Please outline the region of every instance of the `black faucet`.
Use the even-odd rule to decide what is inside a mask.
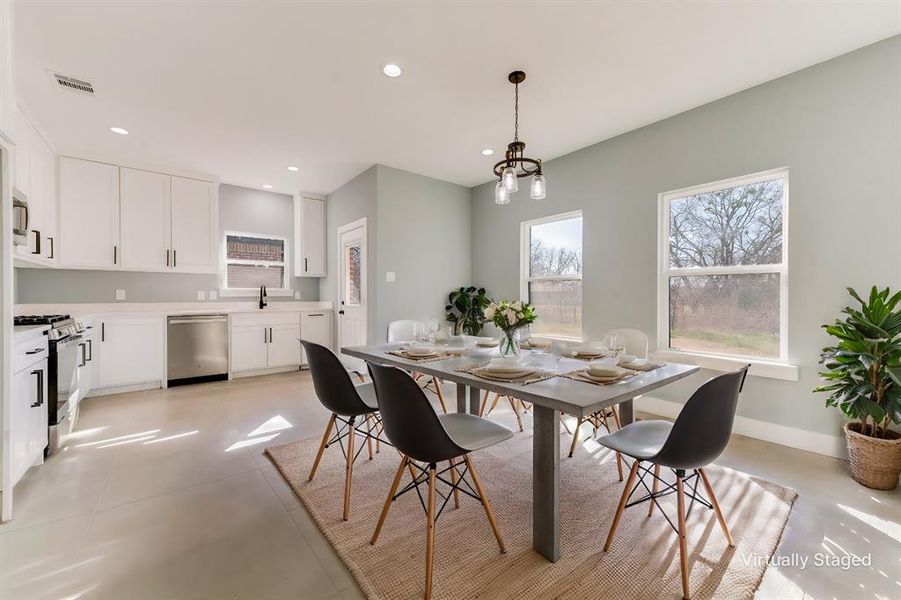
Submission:
[[[265,285],[261,285],[260,289],[259,308],[262,310],[268,305],[266,287]]]

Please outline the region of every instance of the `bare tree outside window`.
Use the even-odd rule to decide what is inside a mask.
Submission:
[[[783,218],[786,181],[784,177],[772,177],[735,185],[724,182],[722,186],[694,194],[667,198],[669,237],[668,267],[665,273],[668,283],[669,344],[671,348],[733,355],[775,358],[780,357],[781,298],[780,289],[783,270]]]
[[[581,336],[582,320],[582,214],[568,214],[524,224],[524,235],[528,236],[528,271],[525,275],[527,299],[536,309],[539,319],[530,327],[533,334],[577,338]]]

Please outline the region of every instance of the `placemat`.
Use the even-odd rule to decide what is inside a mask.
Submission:
[[[641,368],[633,366],[631,367],[624,364],[617,365],[620,367],[631,371],[642,372],[648,372],[667,365],[667,362],[656,363],[658,362],[652,362]]]
[[[391,350],[386,353],[394,355],[416,362],[424,363],[429,362],[444,360],[448,358],[459,356],[458,354],[447,352],[441,352],[434,356],[423,357],[410,355],[403,350],[399,349],[397,350]]]
[[[488,380],[526,385],[553,378],[561,374],[558,373],[540,370],[536,370],[535,372],[523,377],[512,379],[501,377],[493,376],[481,370],[488,366],[485,364],[481,364],[457,369],[458,372],[467,373]]]
[[[638,371],[623,374],[622,376],[615,380],[602,382],[593,379],[585,375],[586,371],[584,368],[580,370],[572,371],[561,375],[562,377],[566,377],[575,380],[595,385],[601,386],[615,384],[629,379],[638,375]]]

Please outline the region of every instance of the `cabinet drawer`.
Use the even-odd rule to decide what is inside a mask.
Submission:
[[[300,317],[299,313],[291,312],[281,312],[265,313],[261,312],[259,313],[236,313],[231,315],[231,322],[232,326],[264,326],[268,327],[278,325],[297,325],[300,321]]]
[[[48,356],[48,342],[45,336],[21,342],[15,345],[14,351],[13,370],[18,371],[36,362],[46,359]]]

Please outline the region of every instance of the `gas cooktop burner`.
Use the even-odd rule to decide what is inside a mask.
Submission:
[[[70,315],[28,315],[24,316],[18,316],[14,317],[14,326],[33,325],[38,325],[53,324],[70,319]]]

